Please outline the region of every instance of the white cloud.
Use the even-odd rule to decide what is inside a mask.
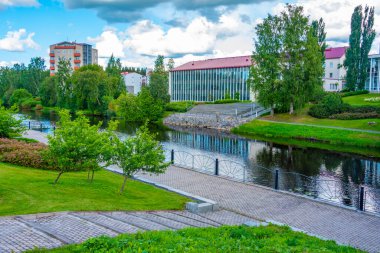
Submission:
[[[17,61],[0,61],[0,67],[10,67],[14,65],[15,64],[20,63]]]
[[[38,1],[34,0],[0,0],[0,10],[9,7],[37,7],[40,5]]]
[[[99,49],[98,50],[98,54],[99,58],[107,58],[111,56],[112,54],[116,57],[122,58],[126,56],[125,55],[123,49],[123,44],[121,40],[119,38],[116,29],[107,26],[100,36],[93,38],[89,37],[88,40],[90,42],[95,43],[95,48]]]
[[[18,51],[20,52],[25,51],[25,48],[39,49],[39,45],[33,40],[33,36],[36,34],[32,32],[31,33],[27,33],[26,29],[23,29],[23,28],[15,31],[8,31],[4,38],[0,39],[0,50],[11,51]]]

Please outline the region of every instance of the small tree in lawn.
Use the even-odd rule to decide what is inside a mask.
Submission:
[[[154,139],[155,135],[151,134],[148,129],[146,124],[137,131],[136,136],[130,137],[122,141],[118,139],[115,139],[114,163],[120,167],[123,171],[124,179],[120,192],[121,193],[123,192],[128,178],[132,178],[132,176],[141,171],[156,174],[164,173],[166,169],[170,164],[165,162],[165,157],[163,147]]]
[[[89,170],[88,179],[91,171],[92,173],[91,182],[94,175],[94,171],[100,167],[100,164],[104,164],[104,166],[108,166],[112,157],[110,152],[111,148],[111,139],[113,135],[111,131],[99,131],[101,123],[91,126],[88,119],[84,115],[79,115],[75,120],[71,120],[69,112],[64,110],[59,113],[60,119],[54,136],[49,135],[49,147],[46,153],[44,153],[44,157],[50,164],[58,169],[59,173],[53,184],[56,184],[63,173],[67,172]],[[112,122],[110,130],[114,130],[117,124],[113,123]]]

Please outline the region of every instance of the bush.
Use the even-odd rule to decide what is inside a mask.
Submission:
[[[345,113],[336,114],[329,116],[329,119],[347,120],[364,119],[376,118],[380,118],[380,114],[376,113],[378,112],[359,113],[343,112]]]
[[[221,104],[236,103],[241,102],[240,100],[232,99],[221,99],[223,100],[218,100],[214,101],[214,104]]]
[[[17,165],[28,167],[44,169],[52,169],[42,157],[41,152],[47,149],[47,145],[40,143],[28,143],[23,141],[0,138],[0,161]]]
[[[347,109],[346,112],[357,113],[368,113],[375,112],[379,114],[380,114],[380,107],[370,106],[363,106],[353,107],[351,106],[348,111]]]
[[[355,96],[356,95],[367,94],[370,92],[367,90],[363,90],[353,91],[345,92],[345,90],[342,90],[341,97]]]
[[[330,116],[332,114],[330,114],[325,106],[321,104],[318,104],[311,107],[308,112],[309,115],[316,118],[326,118]]]
[[[182,101],[180,102],[171,102],[166,105],[166,111],[181,112],[186,112],[194,106],[194,102],[192,101]]]
[[[21,108],[24,109],[31,109],[35,107],[37,107],[37,105],[40,105],[41,107],[41,102],[39,101],[34,100],[36,99],[30,98],[26,100],[24,100],[21,104]]]
[[[0,138],[8,138],[20,136],[21,134],[25,129],[26,128],[21,125],[22,121],[22,120],[14,117],[15,110],[11,109],[5,109],[4,107],[0,107]]]
[[[309,115],[310,115],[317,118],[326,118],[334,114],[336,114],[349,110],[350,106],[348,104],[344,104],[342,100],[341,96],[336,93],[330,93],[323,97],[323,98],[320,104],[315,105],[311,107],[309,111]]]

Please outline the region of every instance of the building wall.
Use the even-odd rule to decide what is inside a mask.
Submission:
[[[67,42],[63,42],[58,44],[50,45],[50,54],[49,52],[50,60],[50,74],[53,75],[58,71],[58,64],[60,60],[69,60],[72,68],[74,70],[78,69],[84,65],[93,64],[97,64],[98,58],[97,50],[92,48],[92,46],[87,44],[83,44]]]
[[[376,54],[378,55],[371,55],[369,56],[369,60],[368,77],[365,85],[365,89],[371,92],[375,93],[379,93],[380,91],[380,77],[379,73],[380,69],[380,54]]]
[[[141,91],[143,80],[143,76],[137,73],[130,73],[126,74],[123,74],[124,81],[128,92],[133,94],[136,95]]]
[[[341,58],[333,59],[326,59],[325,64],[325,73],[323,81],[323,86],[324,90],[329,91],[339,91],[343,89],[345,82],[346,71],[344,67],[343,68],[343,63],[345,59],[345,55],[344,54]],[[340,68],[338,67],[341,66]]]
[[[250,90],[248,87],[247,82],[249,74],[249,67],[241,67],[239,68],[227,68],[211,69],[195,70],[171,71],[169,75],[169,93],[171,97],[171,101],[196,101],[203,102],[219,100],[225,98],[226,93],[229,93],[232,99],[236,93],[239,93],[241,100],[250,100],[251,98]]]

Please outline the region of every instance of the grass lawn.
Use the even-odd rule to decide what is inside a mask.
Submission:
[[[52,184],[58,172],[21,167],[8,164],[0,163],[0,215],[13,215],[60,211],[99,211],[122,210],[174,210],[183,209],[185,204],[189,199],[179,195],[133,180],[128,181],[125,190],[123,194],[119,194],[119,190],[122,184],[123,179],[120,175],[107,171],[103,170],[95,172],[95,177],[93,183],[87,182],[87,172],[64,173],[56,186]]]
[[[233,133],[241,134],[252,137],[269,141],[273,141],[281,143],[297,144],[301,146],[312,147],[333,150],[337,151],[357,153],[369,156],[373,156],[380,157],[380,134],[356,132],[347,130],[341,130],[325,128],[321,127],[305,126],[284,124],[276,122],[272,122],[259,120],[254,120],[233,129]]]
[[[325,119],[320,119],[309,116],[307,113],[310,107],[311,106],[307,106],[301,110],[297,111],[296,114],[292,115],[285,113],[279,114],[275,114],[274,117],[268,116],[264,116],[263,119],[267,120],[271,120],[281,122],[296,123],[309,124],[325,126],[333,126],[338,127],[349,128],[369,130],[380,131],[380,119],[369,119],[347,120]],[[369,125],[368,122],[377,122],[373,125]],[[351,98],[350,96],[346,98]]]
[[[140,233],[136,234],[122,235],[115,238],[103,237],[90,239],[82,244],[78,245],[72,245],[61,248],[49,250],[33,250],[28,252],[40,253],[43,252],[66,253],[93,252],[151,252],[186,252],[192,253],[205,252],[221,252],[225,253],[246,252],[292,252],[296,253],[313,252],[339,252],[343,253],[364,252],[350,247],[337,245],[334,241],[326,241],[298,232],[293,232],[287,227],[283,227],[272,225],[265,227],[227,226],[216,228],[189,228],[177,231],[157,231]]]
[[[353,106],[373,106],[380,107],[380,101],[376,102],[366,101],[363,100],[367,98],[380,97],[380,94],[377,94],[371,93],[369,94],[365,94],[353,96],[345,97],[343,99],[344,102],[349,104]]]

